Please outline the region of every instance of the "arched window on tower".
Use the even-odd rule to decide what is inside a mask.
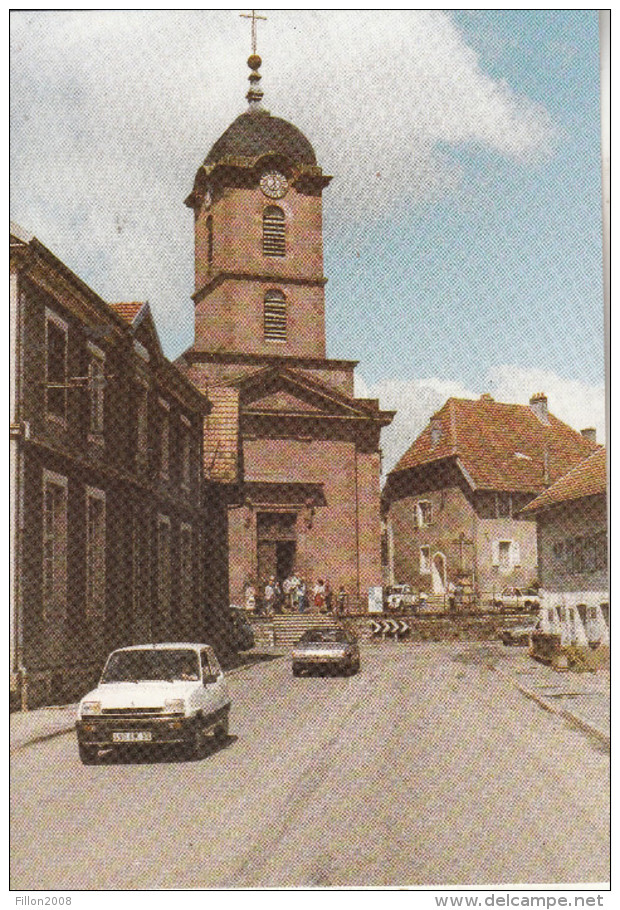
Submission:
[[[276,206],[269,206],[264,210],[263,217],[263,255],[273,257],[285,257],[285,216],[283,210]]]
[[[281,342],[286,342],[287,338],[287,317],[286,300],[285,296],[281,291],[275,290],[266,292],[264,300],[264,337],[266,341]]]
[[[208,266],[211,267],[213,263],[213,219],[212,215],[209,215],[206,220],[207,232],[207,258]]]

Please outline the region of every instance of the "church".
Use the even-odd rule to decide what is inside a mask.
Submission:
[[[195,341],[175,363],[208,399],[212,408],[205,420],[203,455],[205,477],[223,489],[228,512],[227,567],[230,604],[242,604],[249,583],[260,591],[272,575],[282,580],[294,572],[310,587],[321,577],[335,590],[345,587],[349,609],[364,609],[371,586],[381,585],[380,518],[380,430],[391,422],[394,412],[382,411],[377,400],[354,397],[354,361],[329,359],[326,352],[322,219],[322,197],[332,178],[323,172],[310,141],[293,125],[263,108],[259,57],[254,48],[249,60],[249,106],[214,143],[197,173],[186,204],[193,212],[195,243]]]

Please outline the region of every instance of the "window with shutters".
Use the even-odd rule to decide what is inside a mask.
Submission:
[[[190,525],[182,524],[180,535],[179,558],[179,604],[184,635],[190,633],[193,603],[193,584],[192,561],[193,557],[192,536],[192,529]]]
[[[286,342],[287,338],[287,318],[286,299],[283,293],[279,291],[270,291],[266,293],[264,301],[264,337],[266,341],[282,342]]]
[[[269,206],[264,210],[263,217],[263,255],[273,257],[285,257],[285,216],[283,210],[275,206]]]
[[[67,478],[45,470],[43,474],[43,561],[42,584],[43,601],[42,610],[44,618],[66,616],[67,594]]]
[[[48,415],[65,423],[67,408],[67,371],[68,349],[68,325],[50,310],[46,310],[46,410]]]
[[[169,462],[170,440],[170,405],[164,400],[159,398],[159,428],[160,460],[160,478],[166,480],[169,478]]]
[[[190,490],[191,480],[191,425],[188,419],[183,416],[181,417],[180,440],[180,471],[181,487],[186,490]]]
[[[510,493],[496,493],[497,501],[497,518],[508,518],[512,517],[512,503]]]
[[[430,546],[424,546],[420,548],[420,574],[431,574],[431,567]]]
[[[90,414],[90,436],[101,437],[104,427],[105,368],[105,354],[98,348],[93,345],[89,344],[89,374]]]
[[[148,385],[139,379],[135,388],[136,412],[136,456],[138,461],[141,466],[145,465],[148,459]]]
[[[86,614],[90,619],[103,615],[105,608],[105,492],[92,488],[87,488],[86,505]]]
[[[157,530],[157,610],[155,634],[161,636],[161,641],[168,634],[170,621],[172,584],[171,573],[171,533],[170,520],[167,516],[159,515]]]
[[[499,541],[499,567],[502,569],[507,570],[511,568],[511,541]]]
[[[432,521],[432,503],[427,500],[420,500],[415,507],[415,521],[418,528],[426,527],[430,525]]]

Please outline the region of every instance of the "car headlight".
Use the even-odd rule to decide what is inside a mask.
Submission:
[[[171,699],[165,701],[163,708],[164,713],[169,714],[185,714],[185,703],[184,699]]]
[[[82,703],[81,710],[81,716],[93,715],[97,715],[101,714],[102,707],[100,701],[87,701]]]

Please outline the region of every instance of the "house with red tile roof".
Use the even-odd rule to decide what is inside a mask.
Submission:
[[[608,628],[609,622],[608,546],[607,541],[607,451],[601,448],[541,493],[525,507],[522,514],[536,518],[539,575],[542,587],[543,605],[552,608],[576,608],[586,632],[590,623],[595,623],[600,608]]]
[[[533,395],[528,406],[498,402],[487,394],[476,400],[451,398],[443,405],[389,475],[382,496],[386,538],[387,582],[412,584],[417,590],[443,596],[459,580],[482,599],[492,600],[507,587],[526,588],[538,579],[536,529],[532,514],[522,511],[529,502],[598,449],[591,430],[577,432],[549,412],[545,394]]]

